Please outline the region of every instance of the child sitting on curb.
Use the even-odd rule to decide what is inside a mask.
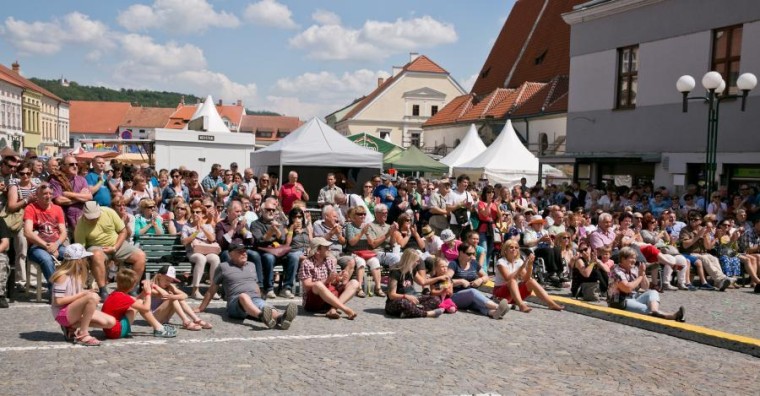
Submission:
[[[176,277],[176,270],[174,266],[166,265],[159,269],[152,284],[152,302],[151,307],[154,315],[159,322],[164,323],[168,322],[175,313],[179,316],[182,321],[182,328],[187,330],[196,331],[214,328],[211,324],[201,319],[186,302],[187,295],[173,284],[180,282]]]
[[[104,333],[108,339],[115,339],[127,337],[131,331],[131,326],[138,311],[153,329],[154,337],[171,338],[176,336],[176,329],[168,324],[162,325],[153,315],[151,311],[151,286],[150,281],[143,281],[143,291],[140,298],[136,299],[128,294],[135,286],[137,282],[136,274],[132,269],[123,268],[118,271],[116,277],[117,289],[108,296],[102,307],[102,312],[111,316],[115,319],[114,327],[104,328]]]

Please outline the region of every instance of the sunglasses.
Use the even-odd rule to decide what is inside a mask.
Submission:
[[[7,163],[3,163],[3,165],[9,168],[14,169],[18,167],[18,165],[15,165]]]
[[[356,215],[362,217],[366,216],[366,212],[359,212],[361,213],[356,213]]]
[[[303,216],[301,215],[295,215],[294,218],[303,218]]]
[[[209,209],[213,208],[213,205],[204,205],[205,207]]]
[[[172,174],[172,178],[178,178],[182,176],[178,174],[177,174],[173,175]]]
[[[202,214],[203,212],[199,210],[195,210],[197,211],[192,211],[193,214]]]
[[[365,185],[364,188],[373,188],[373,186],[369,185]]]
[[[65,163],[64,165],[71,167],[76,167],[79,165],[76,163]]]
[[[150,209],[154,209],[157,207],[155,206],[148,206],[145,208]]]
[[[472,257],[476,256],[476,252],[469,251],[471,252],[465,252],[465,254]]]
[[[267,212],[274,212],[277,210],[273,208],[264,208],[263,210]]]
[[[176,209],[181,210],[187,210],[187,208],[183,207],[179,207]]]
[[[18,172],[19,175],[26,176],[31,175],[31,172]]]
[[[519,248],[519,246],[508,246],[507,249],[510,250],[518,250]]]

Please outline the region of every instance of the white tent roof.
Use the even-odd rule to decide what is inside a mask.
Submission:
[[[539,161],[522,143],[512,125],[511,120],[507,120],[506,124],[497,138],[486,151],[469,161],[454,167],[454,174],[470,174],[478,177],[483,174],[493,183],[512,184],[519,182],[520,178],[525,177],[528,181],[528,185],[532,185],[537,181]],[[563,172],[544,164],[543,169],[544,175],[551,175],[564,178]]]
[[[367,168],[382,169],[383,153],[361,147],[348,139],[317,118],[312,119],[287,135],[285,138],[263,149],[258,150],[251,154],[251,166],[255,167],[280,165],[293,166],[321,166]]]
[[[193,130],[201,130],[209,132],[231,132],[222,119],[218,112],[211,96],[212,95],[208,95],[205,101],[198,107],[188,123],[183,129],[189,130],[192,125]]]
[[[451,168],[458,166],[471,160],[486,151],[486,147],[478,133],[475,124],[471,124],[469,129],[465,136],[454,150],[439,161]]]

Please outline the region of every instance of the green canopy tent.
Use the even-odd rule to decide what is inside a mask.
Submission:
[[[382,153],[384,159],[399,153],[404,152],[402,148],[394,144],[369,134],[365,133],[361,133],[349,136],[347,138],[360,146],[364,147],[371,150],[377,151]]]
[[[399,172],[404,173],[418,172],[423,173],[425,172],[445,174],[449,172],[448,165],[443,164],[433,159],[415,146],[411,146],[403,152],[391,157],[385,157],[383,161],[385,169],[393,168]]]

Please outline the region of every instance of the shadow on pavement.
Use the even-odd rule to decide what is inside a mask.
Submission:
[[[379,315],[390,318],[394,318],[393,317],[386,314],[384,308],[369,308],[362,310],[365,312],[371,314]]]
[[[29,341],[44,341],[48,342],[53,341],[64,341],[64,336],[62,332],[38,331],[27,332],[19,333],[20,338]]]

